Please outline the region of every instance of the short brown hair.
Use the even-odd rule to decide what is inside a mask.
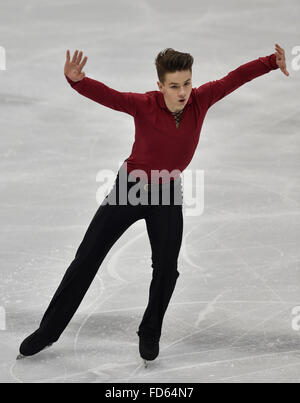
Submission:
[[[188,53],[179,52],[171,48],[167,48],[160,52],[155,59],[155,63],[157,71],[158,78],[161,83],[165,85],[165,76],[168,72],[172,73],[177,71],[190,70],[192,73],[192,67],[194,60],[193,56]]]

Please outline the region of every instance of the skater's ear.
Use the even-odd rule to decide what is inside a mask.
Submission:
[[[163,84],[161,84],[158,80],[157,83],[159,90],[162,90],[163,88]]]

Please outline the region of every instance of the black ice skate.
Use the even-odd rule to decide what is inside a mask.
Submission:
[[[142,360],[143,358],[145,369],[148,365],[147,361],[151,361],[155,359],[158,355],[159,353],[159,338],[151,336],[147,334],[144,334],[138,331],[136,333],[138,334],[139,338],[139,350]]]
[[[49,347],[54,343],[50,341],[41,336],[41,335],[38,329],[36,331],[26,338],[24,340],[21,344],[19,350],[20,354],[17,356],[17,360],[19,360],[27,357],[32,356],[45,349],[49,348]]]

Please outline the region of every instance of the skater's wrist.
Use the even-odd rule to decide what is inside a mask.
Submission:
[[[72,86],[82,81],[83,79],[78,81],[74,81],[69,78],[66,74],[65,75],[64,73],[65,77],[71,86]]]
[[[272,70],[278,69],[280,67],[277,65],[276,58],[276,54],[274,53],[270,55],[269,58],[270,66]]]

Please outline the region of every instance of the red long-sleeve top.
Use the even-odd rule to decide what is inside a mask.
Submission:
[[[178,176],[190,163],[197,147],[204,119],[209,108],[224,97],[242,85],[251,80],[278,68],[275,53],[268,56],[258,58],[242,65],[229,73],[221,79],[210,81],[198,87],[192,88],[190,96],[183,110],[179,127],[178,128],[173,114],[166,106],[163,95],[159,90],[142,93],[126,92],[120,92],[107,86],[103,83],[87,77],[75,83],[65,76],[70,85],[79,93],[104,106],[133,116],[135,125],[135,138],[130,156],[125,159],[127,171],[130,172],[137,169],[147,172],[149,183],[158,183],[155,177],[151,176],[151,170],[167,170],[166,179],[160,179],[160,184],[174,179],[169,177],[169,173],[174,170],[178,170],[174,177]]]

